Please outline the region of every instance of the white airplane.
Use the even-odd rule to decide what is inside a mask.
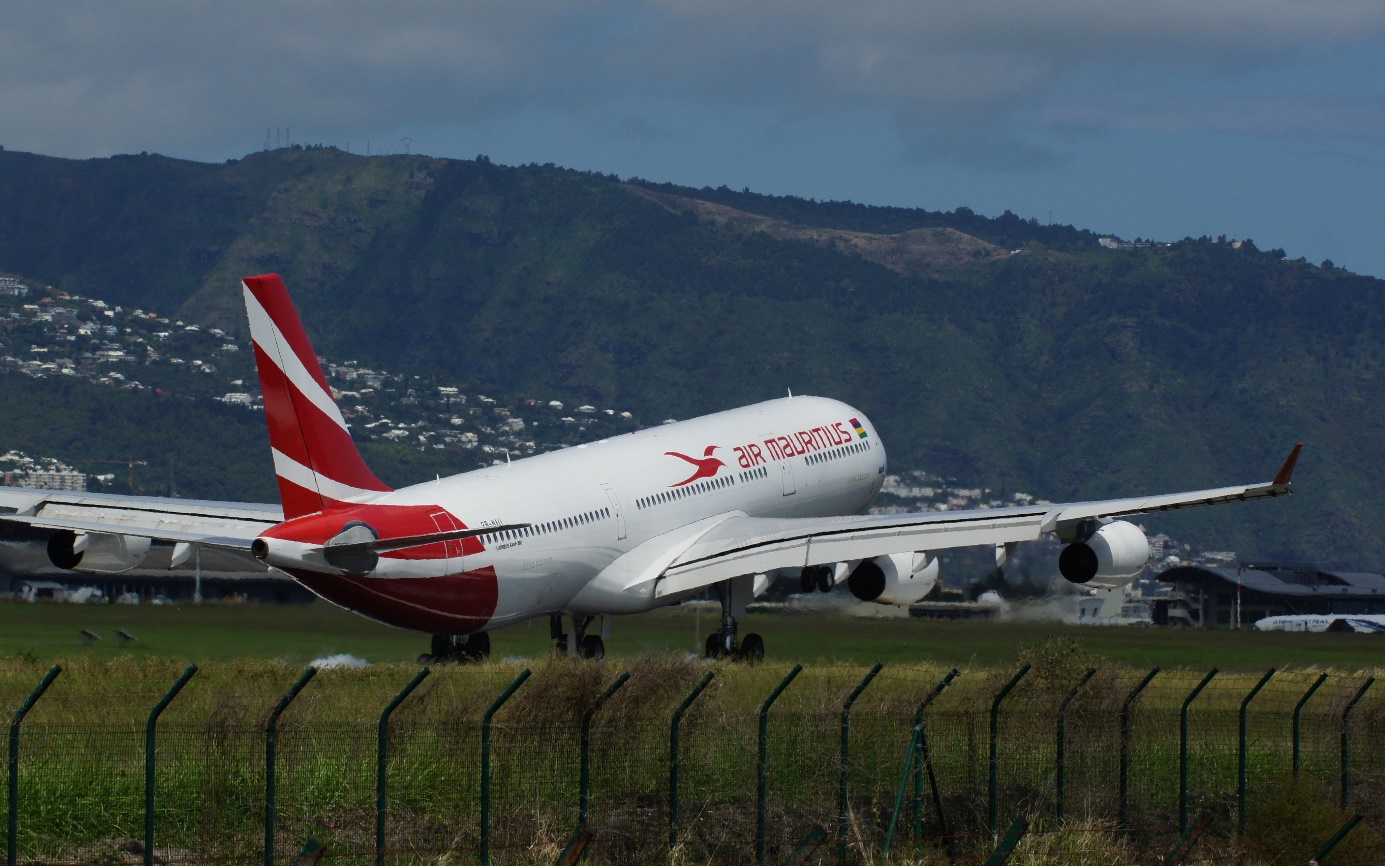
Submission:
[[[1371,614],[1329,614],[1325,615],[1279,615],[1262,618],[1254,623],[1256,629],[1265,631],[1278,630],[1297,632],[1320,632],[1333,631],[1380,634],[1385,633],[1385,615]]]
[[[1119,586],[1139,572],[1150,555],[1143,531],[1120,517],[1290,494],[1290,476],[1302,445],[1296,446],[1273,482],[1117,500],[946,512],[863,516],[884,481],[887,454],[866,415],[837,400],[795,395],[393,490],[376,478],[358,453],[280,276],[246,277],[243,285],[282,506],[27,490],[0,491],[1,519],[51,531],[48,556],[60,569],[115,573],[139,565],[154,541],[173,544],[172,565],[188,562],[198,545],[244,550],[333,603],[389,625],[434,634],[430,656],[440,660],[488,656],[491,630],[548,615],[554,639],[586,657],[604,655],[603,635],[587,632],[594,618],[635,613],[672,605],[712,588],[722,604],[721,626],[707,641],[708,656],[762,658],[765,644],[756,633],[737,638],[737,619],[779,570],[799,569],[802,588],[827,591],[840,581],[860,600],[906,606],[926,596],[938,577],[937,550],[993,544],[1000,564],[1018,543],[1053,533],[1065,543],[1059,569],[1072,582]]]

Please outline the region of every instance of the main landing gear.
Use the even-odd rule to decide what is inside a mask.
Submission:
[[[717,585],[716,590],[721,606],[721,625],[716,632],[708,636],[705,643],[705,657],[709,659],[725,659],[750,662],[758,662],[764,659],[765,646],[763,638],[757,633],[748,633],[738,643],[737,638],[738,625],[734,613],[732,585],[729,580]]]
[[[436,634],[432,636],[430,652],[419,656],[416,661],[420,664],[441,663],[471,663],[482,662],[489,658],[491,651],[490,639],[487,633],[481,632],[465,636]]]
[[[803,568],[800,575],[801,591],[809,594],[815,590],[826,593],[831,591],[835,585],[835,574],[832,566],[823,565],[821,566],[811,566]]]
[[[565,633],[562,628],[562,614],[551,614],[550,619],[550,636],[555,642],[554,651],[561,654],[573,655],[585,659],[603,659],[605,654],[602,634],[587,634],[587,629],[595,618],[594,616],[581,616],[575,615],[571,617],[572,631]],[[606,622],[604,616],[602,626],[605,631]]]

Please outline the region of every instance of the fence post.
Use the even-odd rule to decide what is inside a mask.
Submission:
[[[1161,670],[1157,665],[1143,678],[1127,696],[1120,711],[1119,800],[1119,822],[1122,827],[1128,825],[1128,790],[1131,744],[1130,712],[1134,701]]]
[[[764,864],[766,855],[767,776],[767,729],[768,711],[780,695],[802,670],[802,664],[795,664],[793,668],[762,703],[759,716],[758,756],[757,763],[757,820],[756,843],[756,864]]]
[[[1090,668],[1064,699],[1059,708],[1057,728],[1056,751],[1056,819],[1060,822],[1064,819],[1065,806],[1066,713],[1071,703],[1085,685],[1097,672],[1097,668]]]
[[[55,664],[47,673],[41,682],[31,693],[15,713],[9,730],[8,818],[7,866],[15,866],[17,859],[18,807],[19,736],[20,725],[27,714],[46,691],[62,670],[61,666]]]
[[[277,721],[282,713],[318,671],[314,666],[308,666],[299,678],[283,696],[271,712],[266,725],[266,778],[265,801],[265,866],[273,866],[275,846],[276,757],[277,741]]]
[[[1356,814],[1347,821],[1318,851],[1312,859],[1313,864],[1319,863],[1364,819],[1360,814]]]
[[[1258,693],[1269,681],[1275,673],[1275,668],[1270,668],[1243,700],[1240,707],[1238,753],[1238,833],[1243,834],[1245,826],[1247,775],[1247,717],[1249,704]]]
[[[915,847],[919,843],[922,831],[922,774],[926,763],[936,802],[937,796],[936,780],[927,757],[926,726],[925,711],[929,705],[960,673],[954,667],[934,688],[920,705],[916,713],[914,731],[904,762],[903,770],[891,819],[888,826],[882,854],[888,858],[910,774],[915,778],[915,795],[914,804],[915,820],[914,837]],[[940,804],[937,804],[942,832],[946,836],[946,826]]]
[[[914,769],[921,740],[921,730],[916,726],[905,755],[902,774],[897,791],[896,797],[882,848],[882,857],[888,860],[899,816],[903,806],[904,797],[910,776],[914,774]]]
[[[1187,775],[1188,765],[1187,754],[1188,732],[1188,711],[1191,703],[1219,672],[1214,667],[1187,696],[1182,704],[1180,716],[1180,759],[1179,763],[1180,783],[1179,797],[1180,801],[1180,833],[1186,833],[1188,828],[1188,780]]]
[[[845,701],[842,708],[840,734],[840,766],[838,835],[838,866],[846,866],[847,854],[847,827],[849,819],[849,796],[848,792],[849,774],[849,756],[850,712],[854,703],[884,666],[877,662],[856,687]]]
[[[579,825],[574,832],[568,843],[555,861],[554,866],[576,866],[585,858],[586,850],[592,840],[593,835],[589,829],[584,826]]]
[[[1028,832],[1028,822],[1022,815],[1014,821],[993,853],[985,862],[984,866],[1002,866],[1006,863],[1021,839]]]
[[[1183,833],[1175,847],[1168,853],[1163,861],[1162,866],[1178,866],[1183,862],[1202,836],[1210,826],[1212,818],[1209,811],[1204,810],[1195,826]]]
[[[197,665],[189,665],[172,686],[151,711],[146,727],[145,762],[145,823],[144,862],[145,866],[153,866],[154,862],[155,775],[155,740],[157,720],[163,711],[179,693],[198,670]]]
[[[1298,776],[1300,767],[1300,726],[1301,712],[1306,703],[1318,689],[1328,678],[1328,674],[1321,674],[1317,680],[1305,693],[1297,703],[1294,709],[1292,724],[1292,773],[1295,778]]]
[[[597,700],[583,715],[581,729],[581,741],[579,795],[579,827],[587,826],[590,785],[590,724],[594,715],[614,693],[622,687],[629,678],[629,672],[622,672]]]
[[[931,762],[931,755],[927,738],[927,721],[925,713],[928,707],[961,673],[954,667],[924,700],[916,711],[915,726],[919,733],[919,759],[915,769],[915,804],[914,842],[915,850],[921,844],[922,830],[922,795],[923,773],[927,773],[936,811],[939,821],[940,833],[946,837],[948,831],[935,774]]]
[[[480,794],[480,866],[489,866],[490,797],[491,779],[491,766],[490,762],[492,718],[501,707],[531,675],[530,669],[525,668],[494,701],[483,716],[481,730],[481,771]]]
[[[1369,677],[1351,700],[1343,711],[1341,731],[1341,809],[1346,810],[1349,803],[1349,716],[1354,708],[1375,681],[1375,677]]]
[[[799,844],[783,862],[780,866],[806,866],[815,851],[827,837],[826,831],[819,825],[814,825],[803,838]]]
[[[376,827],[375,859],[377,866],[383,866],[385,859],[387,801],[388,733],[389,718],[398,707],[430,673],[430,669],[424,666],[390,702],[383,711],[378,724],[377,745],[377,782]]]
[[[714,676],[713,672],[707,671],[703,678],[687,695],[676,710],[671,721],[670,730],[669,779],[669,847],[671,852],[677,845],[677,826],[679,799],[678,787],[679,779],[679,735],[682,716],[710,683]]]
[[[1032,667],[1027,662],[1022,667],[999,692],[993,700],[990,712],[989,774],[988,783],[989,802],[988,817],[988,831],[993,837],[997,831],[998,789],[998,769],[999,765],[998,746],[998,715],[1001,702],[1027,673]]]

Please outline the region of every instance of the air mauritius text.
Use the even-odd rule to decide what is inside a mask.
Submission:
[[[780,460],[847,444],[855,439],[844,421],[764,439],[762,452],[760,444],[754,443],[734,447],[740,468],[749,468],[766,462],[765,452],[769,454],[769,459]],[[859,430],[863,439],[865,431],[856,424],[851,424]]]

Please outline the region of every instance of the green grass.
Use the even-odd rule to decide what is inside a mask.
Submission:
[[[760,632],[767,641],[767,658],[779,662],[933,663],[963,667],[1014,664],[1023,649],[1055,637],[1077,639],[1097,663],[1236,671],[1318,668],[1347,672],[1379,668],[1385,642],[1372,635],[1177,630],[1125,627],[1084,627],[1024,622],[940,622],[902,618],[875,618],[825,613],[792,615],[752,614],[742,620],[741,633]],[[373,662],[411,662],[427,648],[428,636],[384,626],[326,604],[290,605],[116,606],[0,603],[0,655],[27,655],[41,660],[82,657],[101,659],[125,655],[206,662],[257,659],[299,664],[330,654],[349,653]],[[616,619],[606,652],[613,657],[629,658],[653,653],[694,652],[717,621],[714,609],[681,608]],[[493,633],[495,658],[534,659],[550,651],[547,621],[537,620]],[[102,635],[98,642],[81,636],[82,628]],[[118,628],[135,635],[133,643],[117,637]]]
[[[1073,704],[1067,727],[1069,815],[1099,824],[1113,817],[1119,706],[1148,664],[1166,668],[1134,705],[1131,784],[1133,822],[1168,847],[1160,830],[1177,821],[1178,705],[1209,666],[1224,670],[1198,699],[1191,715],[1191,803],[1215,812],[1218,839],[1227,844],[1234,815],[1237,709],[1265,666],[1288,667],[1256,698],[1249,727],[1250,845],[1279,831],[1319,839],[1345,818],[1335,810],[1339,720],[1376,643],[1354,636],[1208,633],[1042,626],[1034,623],[940,623],[827,615],[756,615],[744,623],[768,638],[772,656],[765,665],[703,664],[689,657],[698,614],[682,609],[619,620],[604,664],[550,656],[545,622],[499,632],[491,664],[438,666],[391,719],[389,846],[415,850],[389,862],[433,862],[445,852],[468,860],[478,837],[479,720],[489,704],[526,664],[535,674],[496,717],[493,816],[499,864],[551,862],[575,821],[579,722],[583,713],[621,670],[631,680],[597,715],[592,737],[592,825],[600,840],[594,863],[652,862],[663,857],[669,718],[683,696],[709,670],[716,677],[683,721],[681,753],[685,863],[748,860],[753,838],[757,723],[760,704],[796,659],[806,667],[775,705],[768,725],[771,840],[781,853],[814,823],[835,826],[841,704],[875,658],[888,663],[852,709],[851,785],[854,820],[867,851],[879,851],[918,704],[951,664],[965,672],[932,706],[928,728],[934,767],[954,826],[974,835],[967,847],[985,848],[988,708],[1021,659],[1034,668],[1005,701],[999,728],[999,805],[1003,823],[1016,814],[1053,815],[1056,707],[1090,664],[1102,668]],[[202,667],[158,722],[158,832],[163,846],[247,861],[257,856],[263,831],[263,725],[270,708],[312,657],[345,651],[386,665],[322,671],[280,721],[278,819],[282,853],[311,835],[330,844],[337,862],[369,864],[372,856],[376,723],[382,708],[413,675],[421,636],[381,626],[327,606],[94,607],[0,604],[0,708],[11,713],[54,660],[65,670],[24,722],[21,770],[21,854],[71,862],[109,860],[121,840],[142,834],[143,731],[147,713],[189,660]],[[1385,699],[1372,692],[1353,716],[1353,803],[1378,825],[1385,766],[1373,746],[1385,728]],[[1310,665],[1338,672],[1306,708],[1302,784],[1296,800],[1276,805],[1288,774],[1288,714],[1314,677]],[[1049,829],[1043,845],[1122,845],[1119,834],[1095,840]],[[1305,800],[1323,812],[1311,829],[1274,816],[1298,809]],[[1023,863],[1074,862],[1050,850]],[[135,633],[136,642],[121,647],[116,628]],[[84,646],[82,627],[104,636]],[[1134,853],[1120,849],[1110,862],[1129,862]],[[702,634],[715,618],[702,611]]]

